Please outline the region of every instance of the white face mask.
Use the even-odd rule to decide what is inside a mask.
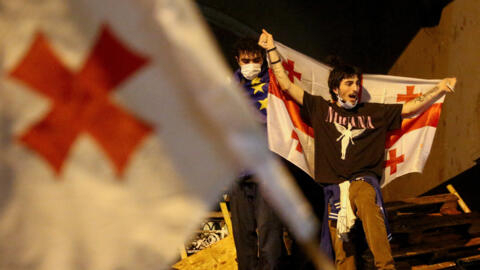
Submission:
[[[257,77],[261,70],[261,64],[255,63],[248,63],[250,64],[245,64],[240,66],[242,75],[248,80],[251,80]]]
[[[338,94],[337,93],[337,97],[339,104],[340,102],[341,107],[345,108],[346,109],[351,109],[353,108],[357,105],[358,101],[358,97],[353,104],[351,102],[342,100]]]

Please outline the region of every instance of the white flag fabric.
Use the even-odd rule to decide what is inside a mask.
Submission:
[[[229,71],[212,42],[192,3],[184,0],[46,0],[40,1],[16,0],[2,2],[0,13],[1,86],[0,97],[0,269],[43,269],[47,270],[92,269],[167,269],[178,256],[180,247],[241,168],[260,169],[261,184],[271,195],[272,199],[298,231],[300,224],[306,224],[305,239],[313,232],[315,224],[298,193],[288,191],[291,184],[277,168],[278,163],[270,158],[261,127],[255,124],[247,100],[228,83]],[[281,189],[272,194],[270,186]]]
[[[267,115],[268,138],[270,149],[293,163],[313,177],[314,173],[314,152],[313,129],[303,122],[299,113],[299,106],[287,94],[280,90],[272,71],[270,71],[271,81],[269,91],[269,103]],[[422,113],[407,119],[403,119],[401,129],[391,132],[387,137],[385,148],[384,174],[381,181],[381,186],[385,186],[397,177],[409,173],[422,171],[429,154],[440,115],[444,97],[442,97],[428,109]],[[385,103],[390,104],[397,103],[401,104],[418,96],[434,87],[440,81],[393,76],[363,74],[362,79],[361,102]],[[306,91],[314,95],[319,95],[327,100],[331,99],[328,88],[328,76],[331,68],[276,41],[276,46],[281,56],[283,66],[290,80],[298,84]]]

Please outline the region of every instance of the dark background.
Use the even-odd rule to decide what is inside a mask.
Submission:
[[[354,0],[325,1],[311,0],[297,1],[277,0],[249,1],[197,0],[198,5],[210,25],[226,56],[231,56],[231,46],[238,37],[251,36],[257,39],[263,27],[270,32],[275,39],[294,49],[323,62],[328,55],[339,55],[344,61],[360,67],[367,73],[387,73],[403,50],[422,27],[431,27],[437,25],[440,20],[442,9],[453,0],[401,0],[379,1],[366,0],[362,1]],[[232,67],[234,67],[233,57],[229,57]]]

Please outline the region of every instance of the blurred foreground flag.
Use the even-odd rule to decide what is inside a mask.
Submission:
[[[303,238],[307,238],[314,228],[307,208],[302,205],[297,193],[290,193],[290,184],[276,168],[277,163],[270,158],[261,129],[254,122],[248,105],[228,83],[229,72],[210,39],[201,20],[190,2],[181,0],[40,0],[2,1],[0,12],[0,51],[1,55],[0,124],[0,269],[43,269],[47,270],[92,269],[168,269],[178,254],[177,248],[185,241],[209,208],[235,177],[240,168],[266,168],[261,173],[263,187],[276,176],[278,192],[268,192],[279,207],[289,214],[293,224],[305,224]]]

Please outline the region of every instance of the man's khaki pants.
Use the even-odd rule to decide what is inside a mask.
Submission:
[[[374,257],[375,265],[377,269],[395,269],[393,258],[391,254],[391,250],[387,235],[383,216],[376,202],[376,193],[374,188],[368,183],[360,180],[351,182],[349,190],[349,197],[353,210],[356,215],[362,222],[364,231],[368,245]],[[356,270],[354,254],[355,252],[351,242],[344,242],[336,236],[336,227],[329,220],[329,226],[332,243],[336,258],[335,262],[338,270]]]

